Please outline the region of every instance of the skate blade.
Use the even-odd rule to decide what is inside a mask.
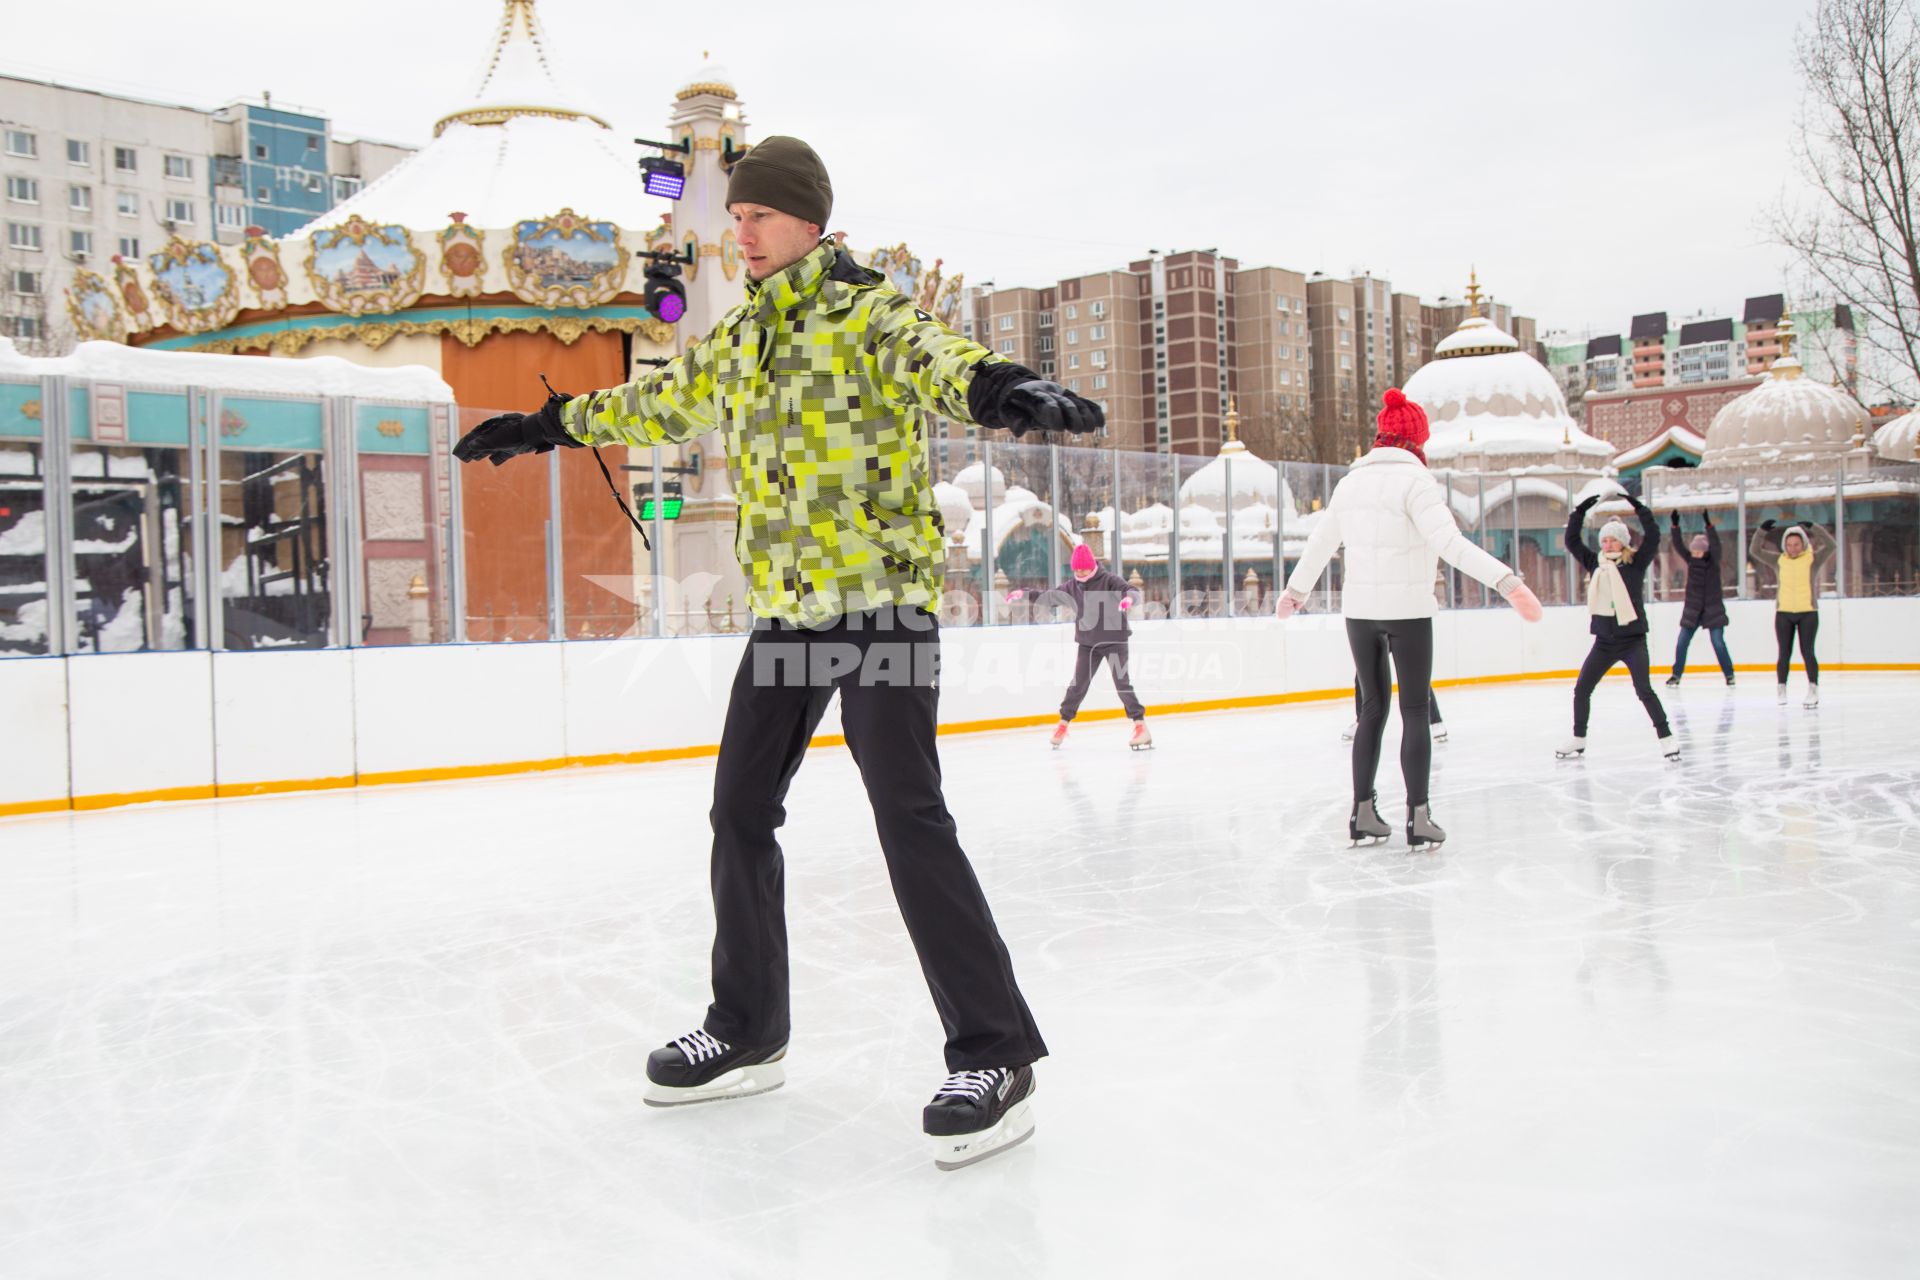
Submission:
[[[1016,1147],[1031,1137],[1035,1127],[1030,1108],[1030,1100],[1023,1100],[1006,1114],[999,1123],[987,1129],[969,1134],[933,1137],[936,1169],[951,1171],[966,1167]]]
[[[1583,758],[1584,751],[1568,752],[1555,751],[1555,755],[1556,759],[1565,760]]]
[[[1147,751],[1153,749],[1153,743],[1144,743],[1142,744],[1129,744],[1132,751]]]
[[[776,1061],[737,1068],[701,1086],[689,1087],[666,1086],[649,1081],[642,1100],[647,1106],[670,1107],[748,1097],[778,1089],[785,1083],[783,1065]]]
[[[1385,844],[1390,837],[1386,835],[1374,836],[1350,837],[1350,847],[1371,847]]]

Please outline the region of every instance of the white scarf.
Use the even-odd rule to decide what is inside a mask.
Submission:
[[[1599,616],[1612,616],[1622,625],[1634,623],[1638,616],[1618,566],[1621,552],[1603,552],[1589,582],[1588,601],[1590,613]]]

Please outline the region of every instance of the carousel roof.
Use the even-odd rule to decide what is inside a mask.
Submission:
[[[580,108],[555,80],[533,0],[507,0],[476,90],[470,100],[438,121],[432,143],[286,239],[294,239],[358,216],[370,223],[439,230],[456,207],[471,226],[508,227],[534,214],[530,198],[542,209],[568,208],[636,230],[659,221],[662,202],[645,194],[637,166],[640,150],[614,133],[604,120]]]
[[[1916,448],[1916,432],[1920,427],[1920,414],[1909,412],[1881,426],[1874,434],[1874,445],[1881,456],[1898,461],[1920,461],[1920,449]]]
[[[1221,446],[1216,456],[1181,484],[1180,495],[1183,502],[1197,505],[1223,512],[1230,501],[1236,512],[1258,505],[1272,508],[1283,499],[1290,510],[1296,506],[1291,492],[1276,466],[1254,455],[1237,436],[1239,420],[1237,405],[1230,403],[1227,419],[1228,438]],[[1231,496],[1227,494],[1230,470]]]

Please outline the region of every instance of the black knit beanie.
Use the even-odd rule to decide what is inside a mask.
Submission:
[[[831,182],[822,161],[809,145],[795,137],[771,136],[757,143],[732,168],[727,194],[727,205],[743,202],[764,205],[826,228],[833,200]]]

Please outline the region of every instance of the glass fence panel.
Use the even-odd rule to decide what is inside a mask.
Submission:
[[[1175,585],[1180,569],[1174,532],[1174,505],[1177,500],[1177,468],[1173,455],[1142,452],[1125,452],[1118,455],[1118,542],[1111,536],[1114,525],[1104,514],[1097,531],[1085,535],[1097,554],[1141,590],[1141,618],[1156,619],[1172,616],[1176,597]]]
[[[544,458],[522,458],[497,467],[488,463],[452,464],[459,467],[466,637],[473,641],[522,641],[550,639],[548,567],[550,473]],[[458,412],[461,433],[506,410],[461,406]]]
[[[324,412],[321,402],[233,396],[218,398],[216,466],[213,497],[223,645],[236,650],[286,647],[323,647],[332,640],[333,566],[330,551]]]
[[[37,382],[0,381],[0,656],[30,656],[47,654],[50,641],[50,595],[46,556],[46,471],[42,434],[41,385]]]

